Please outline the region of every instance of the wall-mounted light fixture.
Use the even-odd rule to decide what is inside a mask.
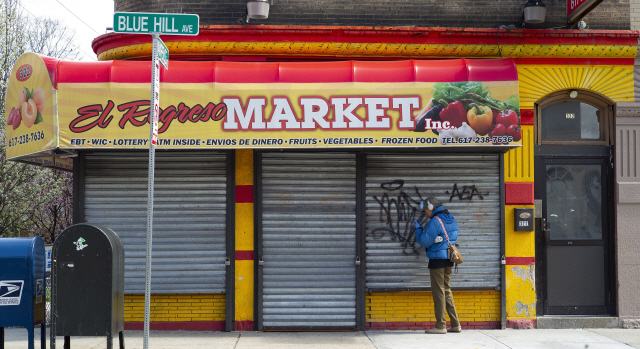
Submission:
[[[545,20],[547,8],[541,0],[529,0],[524,8],[524,23],[536,24],[543,23]]]
[[[272,3],[268,0],[249,0],[247,3],[247,19],[264,19],[268,18],[270,6]]]

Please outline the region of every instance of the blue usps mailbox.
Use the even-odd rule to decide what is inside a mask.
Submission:
[[[0,346],[4,348],[4,327],[13,327],[18,326],[27,328],[28,334],[28,349],[34,349],[34,325],[41,325],[41,348],[45,349],[46,345],[45,298],[45,265],[44,244],[40,237],[33,238],[0,238]]]

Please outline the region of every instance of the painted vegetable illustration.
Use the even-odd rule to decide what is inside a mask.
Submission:
[[[478,135],[487,135],[490,131],[493,120],[493,113],[490,107],[486,106],[480,106],[472,102],[471,107],[472,108],[468,111],[467,116],[469,125],[476,131]]]
[[[482,82],[467,81],[461,82],[435,83],[432,92],[433,99],[445,108],[438,114],[441,120],[450,122],[452,126],[459,127],[463,122],[467,122],[477,135],[484,136],[494,129],[493,134],[502,133],[503,129],[494,125],[499,124],[504,125],[505,136],[507,127],[514,125],[519,125],[519,97],[515,95],[510,96],[504,101],[492,97],[488,87],[484,86]]]
[[[506,129],[507,128],[512,125],[518,125],[519,123],[518,117],[515,111],[509,109],[505,109],[496,116],[496,120],[495,123],[504,125]]]
[[[517,125],[510,125],[507,129],[507,135],[508,135],[513,137],[513,141],[519,141],[522,137],[521,132],[521,128]]]
[[[461,138],[474,139],[476,136],[476,132],[466,123],[468,122],[463,122],[461,126],[457,128],[447,129],[440,129],[439,139],[441,144],[446,145],[447,143],[447,139],[452,138],[458,140]]]
[[[461,102],[457,100],[452,102],[453,103],[448,103],[444,100],[440,100],[439,103],[445,107],[440,113],[440,119],[443,121],[449,121],[451,125],[457,128],[462,126],[463,122],[467,122],[467,112]]]

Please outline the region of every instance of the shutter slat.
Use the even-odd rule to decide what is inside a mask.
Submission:
[[[366,285],[369,290],[419,288],[430,287],[428,264],[424,248],[416,242],[413,218],[418,219],[423,225],[428,220],[420,210],[420,201],[432,195],[438,198],[456,219],[459,226],[459,236],[457,241],[465,262],[459,265],[459,273],[452,274],[451,283],[453,288],[477,288],[500,289],[500,179],[499,154],[446,155],[428,154],[375,153],[366,156],[367,265]]]
[[[216,152],[156,151],[154,187],[154,215],[151,286],[152,293],[225,293],[226,221],[226,154]],[[122,238],[125,249],[125,293],[144,293],[145,278],[148,152],[132,151],[128,152],[98,152],[85,154],[85,222],[109,226]]]

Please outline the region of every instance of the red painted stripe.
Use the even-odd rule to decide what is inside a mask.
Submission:
[[[526,116],[522,116],[521,114],[521,125],[532,125],[534,124],[534,120],[533,116],[528,117]]]
[[[235,193],[236,199],[236,203],[252,203],[254,202],[254,198],[253,194],[254,190],[253,185],[236,185]]]
[[[235,330],[238,331],[253,331],[254,329],[254,321],[235,321]]]
[[[521,121],[521,125],[533,125],[534,123],[534,110],[528,109],[521,109],[520,111]]]
[[[506,326],[507,328],[518,329],[536,329],[537,327],[537,320],[529,319],[513,319],[511,320],[507,319],[506,322]]]
[[[244,250],[236,250],[235,253],[235,259],[236,261],[241,260],[248,260],[253,261],[254,259],[254,251]]]
[[[534,182],[505,182],[505,205],[534,205]]]
[[[225,321],[194,321],[192,322],[150,322],[149,324],[150,330],[173,331],[177,330],[200,331],[225,331]],[[144,322],[124,322],[124,330],[144,330]]]
[[[535,265],[535,257],[506,257],[506,265]]]
[[[228,83],[320,83],[343,82],[444,82],[471,81],[517,81],[518,75],[513,59],[454,59],[450,60],[358,61],[332,62],[213,62],[174,61],[170,70],[161,70],[160,81],[176,83],[207,83],[211,82]],[[130,83],[148,83],[151,78],[150,61],[126,61],[80,62],[60,61],[56,69],[57,83],[92,83],[107,82]]]

